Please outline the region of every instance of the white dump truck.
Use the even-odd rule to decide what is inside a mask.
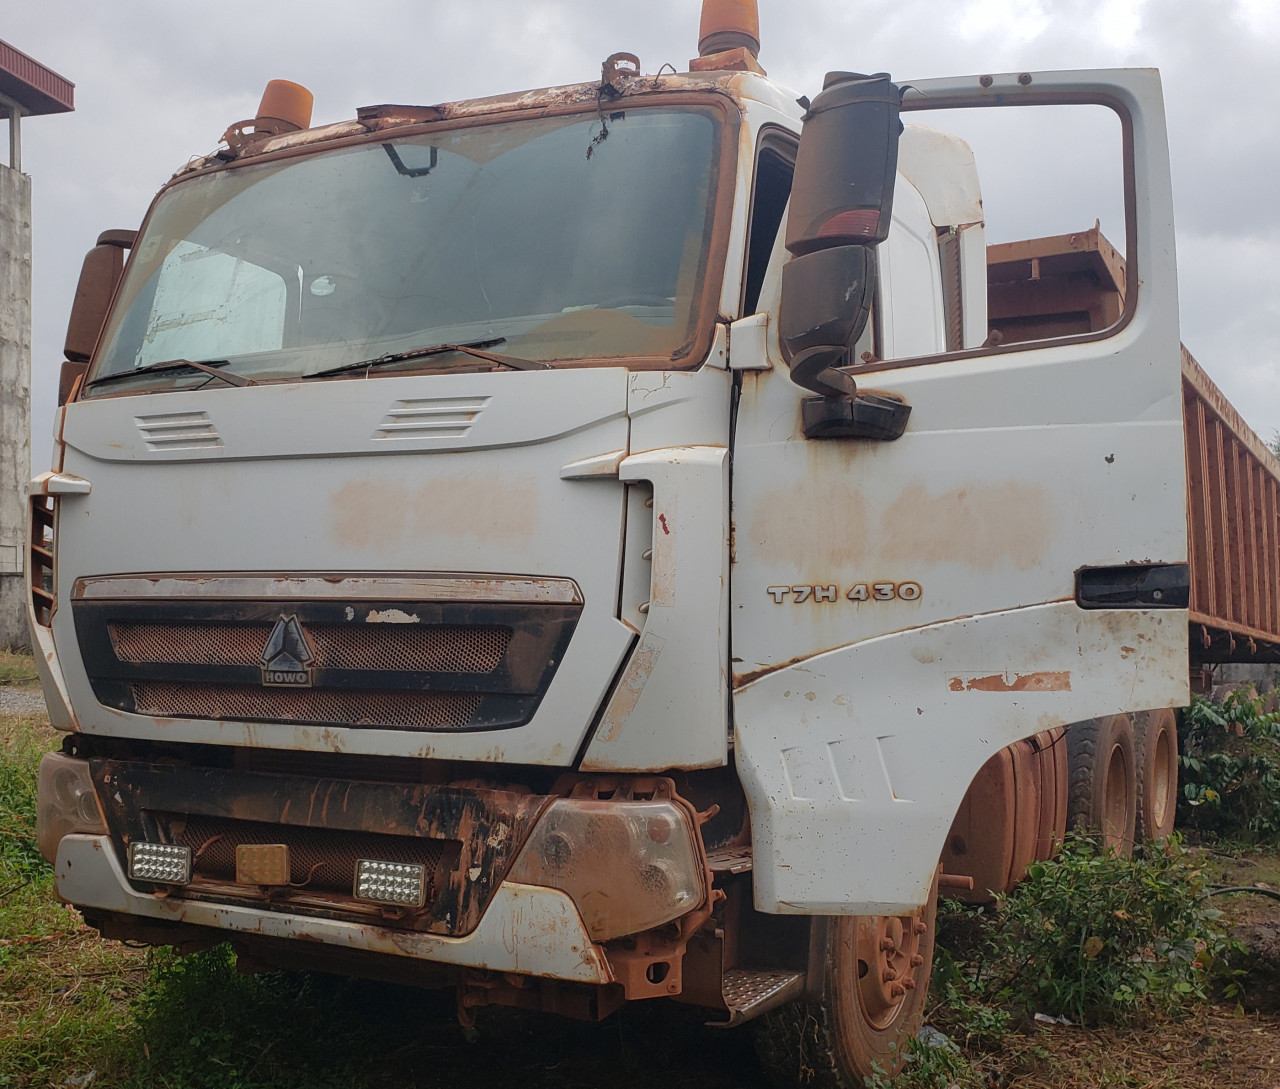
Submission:
[[[1171,820],[1177,746],[1167,709],[1187,703],[1192,666],[1260,654],[1279,629],[1276,488],[1262,448],[1180,348],[1169,170],[1159,79],[1153,71],[1018,73],[898,82],[883,74],[832,73],[811,101],[772,83],[761,68],[754,0],[706,0],[698,56],[684,73],[652,74],[619,53],[588,83],[429,106],[378,105],[313,128],[307,91],[275,81],[259,111],[162,187],[139,231],[106,231],[87,258],[69,325],[53,463],[30,490],[30,624],[51,717],[66,739],[41,765],[38,834],[62,895],[105,935],[190,949],[229,940],[245,964],[298,966],[455,989],[462,1019],[493,1003],[600,1019],[626,1002],[663,997],[701,1006],[721,1026],[755,1021],[766,1066],[783,1083],[803,1066],[820,1085],[851,1086],[897,1063],[926,1002],[937,886],[1003,888],[1076,817],[1102,825],[1118,846]],[[1118,228],[991,237],[976,153],[947,120],[1018,117],[1049,133],[1083,109],[1111,125]]]

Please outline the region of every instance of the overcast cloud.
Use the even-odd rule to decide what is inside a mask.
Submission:
[[[304,5],[276,0],[223,0],[214,6],[181,0],[44,0],[7,6],[0,37],[76,83],[76,113],[28,119],[23,126],[23,169],[33,177],[33,465],[45,467],[65,322],[83,254],[103,228],[137,226],[155,190],[189,157],[212,150],[228,123],[251,116],[268,78],[291,78],[314,90],[316,123],[352,117],[357,106],[381,102],[427,103],[597,78],[601,59],[619,49],[637,53],[647,73],[668,62],[681,71],[696,52],[699,0],[654,0],[628,4],[580,0],[367,1],[360,6],[323,0]],[[1262,0],[760,0],[764,65],[776,80],[812,96],[827,69],[888,70],[899,80],[994,71],[1129,66],[1160,67],[1166,96],[1176,207],[1183,340],[1264,439],[1280,428],[1280,221],[1274,212],[1280,174],[1280,90],[1273,74],[1280,47],[1280,3]],[[1044,194],[1028,191],[1030,206]]]

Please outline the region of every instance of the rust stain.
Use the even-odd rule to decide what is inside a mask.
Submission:
[[[924,484],[908,485],[884,514],[874,538],[881,553],[907,562],[964,564],[982,570],[994,570],[1010,564],[1022,571],[1035,566],[1050,543],[1054,517],[1046,496],[1040,488],[1017,481],[1007,481],[933,494]]]
[[[412,489],[387,480],[351,481],[339,489],[330,500],[330,528],[336,544],[355,549],[386,549],[402,542],[446,535],[519,544],[529,541],[536,529],[540,506],[538,483],[535,477],[512,477],[496,473],[475,473],[452,477],[438,477]]]
[[[948,682],[949,689],[954,692],[973,691],[1000,692],[1044,692],[1071,691],[1071,675],[1069,671],[1045,671],[1028,673],[998,674],[970,678],[951,677]]]
[[[669,535],[671,531],[668,526],[666,516],[665,514],[659,514],[659,521],[665,535]]]
[[[646,633],[634,653],[627,669],[609,703],[601,724],[598,740],[606,743],[616,741],[626,720],[634,710],[643,688],[656,665],[666,641],[650,633]]]
[[[808,480],[796,480],[792,486],[763,493],[745,528],[751,544],[765,563],[794,565],[799,556],[814,568],[836,568],[849,563],[867,551],[867,526],[870,515],[868,506],[858,490],[848,485],[818,487]]]
[[[987,572],[1008,567],[1026,571],[1039,563],[1050,544],[1056,523],[1051,498],[1039,487],[1015,480],[984,482],[952,490],[935,491],[923,482],[908,484],[886,508],[875,508],[857,488],[849,484],[831,486],[828,472],[761,495],[746,528],[763,562],[794,565],[798,556],[815,568],[892,562],[895,566],[957,564]]]
[[[774,672],[795,666],[825,651],[816,651],[811,654],[804,654],[774,665],[769,665],[750,671],[734,674],[734,688],[741,688]],[[784,697],[789,697],[791,694],[789,690],[783,693]]]

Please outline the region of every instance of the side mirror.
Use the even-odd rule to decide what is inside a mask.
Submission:
[[[817,250],[789,260],[783,269],[778,336],[794,382],[816,392],[853,395],[857,389],[850,374],[837,370],[847,362],[849,350],[857,341],[868,321],[875,285],[874,250],[862,245],[845,245]]]
[[[123,272],[125,252],[133,246],[137,231],[109,230],[100,235],[95,246],[85,257],[72,306],[64,348],[66,359],[74,363],[88,363],[102,329],[110,303]]]
[[[795,167],[785,245],[791,254],[800,255],[831,246],[853,244],[874,246],[888,237],[901,127],[899,116],[901,91],[884,72],[873,76],[837,72],[827,74],[823,92],[812,102],[805,117]]]
[[[796,160],[785,244],[792,256],[784,268],[779,323],[780,343],[794,382],[822,396],[804,404],[805,433],[811,437],[860,437],[890,439],[901,436],[911,408],[891,397],[859,398],[854,377],[845,369],[852,348],[866,327],[876,291],[875,247],[889,236],[901,124],[899,116],[901,91],[886,74],[829,73],[822,92],[806,113]]]

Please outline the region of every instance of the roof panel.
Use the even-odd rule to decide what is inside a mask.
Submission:
[[[19,103],[27,113],[34,115],[67,112],[74,110],[74,84],[5,42],[0,41],[0,94]]]

